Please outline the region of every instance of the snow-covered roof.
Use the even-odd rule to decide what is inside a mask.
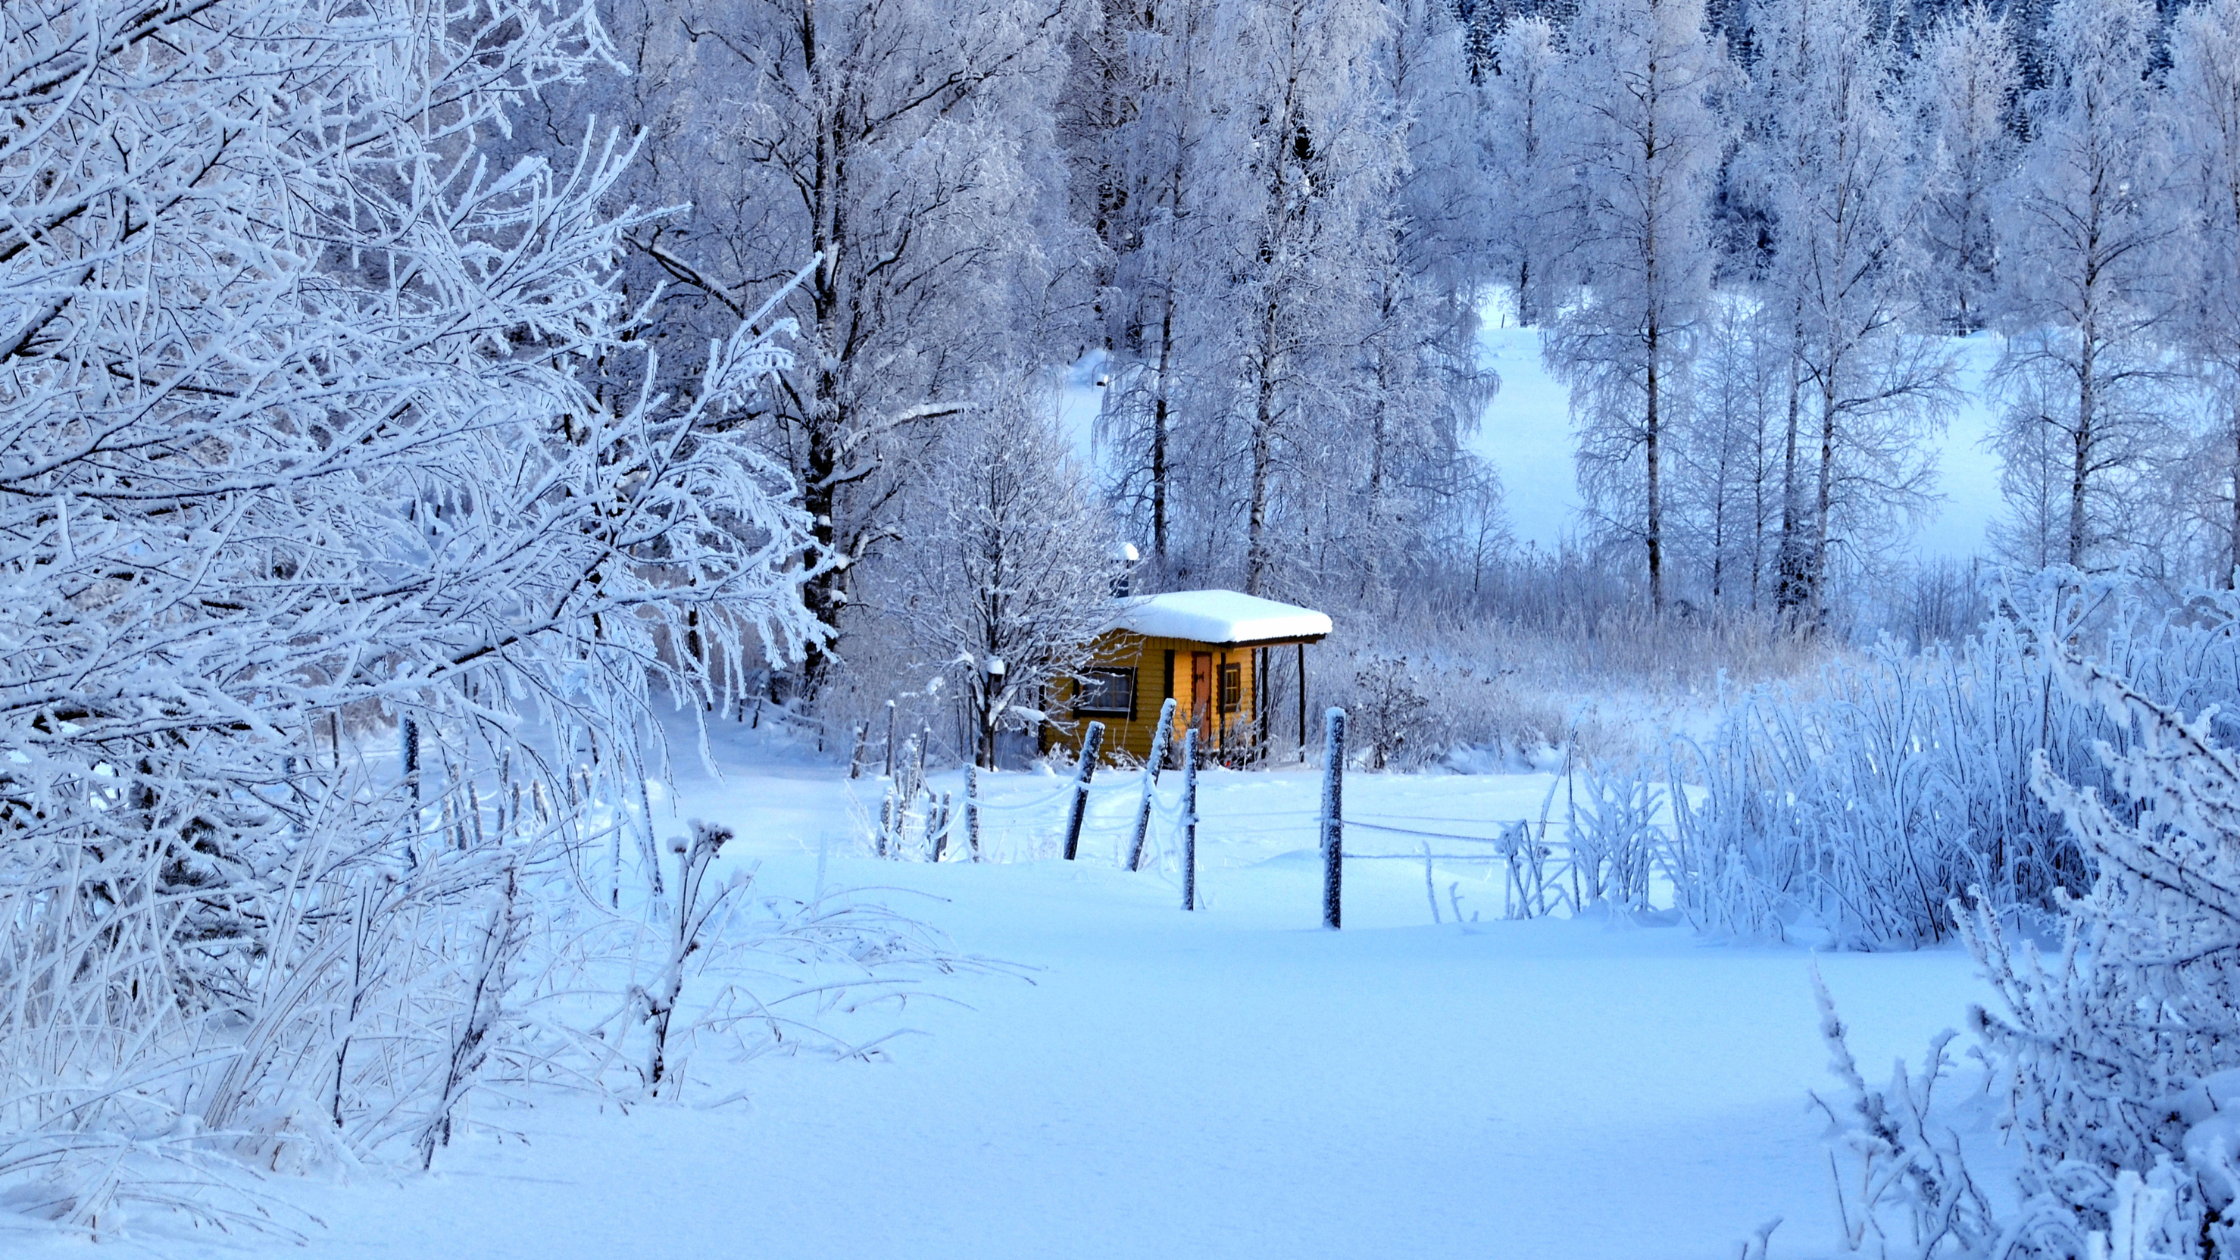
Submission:
[[[1175,638],[1220,645],[1267,642],[1273,640],[1318,639],[1331,633],[1332,623],[1328,615],[1311,609],[1227,590],[1213,589],[1124,598],[1108,629],[1121,629],[1150,637]]]

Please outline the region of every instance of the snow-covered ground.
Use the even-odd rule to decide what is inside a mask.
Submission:
[[[947,931],[960,949],[1022,968],[944,977],[911,1004],[834,1017],[844,1035],[911,1029],[873,1062],[768,1057],[744,1066],[699,1064],[703,1103],[743,1087],[750,1100],[703,1110],[693,1099],[620,1111],[587,1099],[543,1098],[534,1108],[477,1106],[478,1131],[441,1156],[436,1174],[274,1180],[267,1188],[319,1217],[301,1248],[278,1239],[185,1237],[149,1220],[123,1249],[171,1257],[259,1254],[613,1260],[616,1256],[755,1257],[1544,1257],[1670,1260],[1735,1256],[1737,1241],[1776,1215],[1775,1256],[1833,1255],[1837,1249],[1822,1118],[1805,1095],[1827,1084],[1803,949],[1710,945],[1678,927],[1592,921],[1497,922],[1500,888],[1453,862],[1438,877],[1481,922],[1432,926],[1420,863],[1363,861],[1347,870],[1345,931],[1317,930],[1311,774],[1210,772],[1203,781],[1202,911],[1183,914],[1171,872],[1125,874],[1116,861],[1130,804],[1120,778],[1097,798],[1080,861],[1055,860],[1055,806],[990,815],[989,849],[1017,861],[979,865],[872,861],[855,842],[851,786],[834,766],[719,744],[723,781],[695,773],[657,815],[717,819],[740,829],[724,861],[761,860],[763,887],[805,894],[819,877],[856,886]],[[1978,988],[1962,955],[1933,952],[1819,958],[1870,1072],[1955,1022]],[[1466,834],[1492,834],[1479,820],[1538,816],[1550,776],[1352,776],[1347,812]],[[82,1244],[0,1226],[0,1254],[85,1255]],[[1036,800],[1060,785],[1047,776],[997,776],[998,799]],[[1357,851],[1412,852],[1415,839],[1354,833]]]

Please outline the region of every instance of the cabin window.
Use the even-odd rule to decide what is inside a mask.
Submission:
[[[1074,711],[1081,714],[1133,718],[1136,670],[1132,668],[1098,668],[1085,671],[1077,687]]]
[[[1241,664],[1225,664],[1220,667],[1219,682],[1219,703],[1223,713],[1235,713],[1240,711],[1241,693]]]

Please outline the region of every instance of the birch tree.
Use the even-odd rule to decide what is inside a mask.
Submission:
[[[2004,19],[1979,2],[1946,12],[1928,31],[1907,84],[1913,108],[1917,177],[1920,182],[1919,229],[1930,263],[1923,276],[1935,313],[1947,328],[1964,334],[1983,327],[1992,317],[1998,282],[1996,211],[1998,191],[2012,169],[2016,147],[2010,122],[2020,84],[2019,60]]]
[[[429,1158],[476,1073],[512,1036],[495,1012],[520,929],[519,870],[580,860],[557,804],[574,797],[580,753],[598,791],[658,769],[657,689],[699,711],[757,663],[778,664],[818,633],[798,601],[807,521],[786,504],[786,475],[725,424],[787,362],[771,310],[705,345],[691,398],[595,389],[596,365],[656,380],[613,279],[624,237],[650,219],[603,213],[631,153],[598,133],[544,159],[491,160],[522,101],[594,70],[610,50],[588,5],[224,0],[190,6],[31,0],[0,17],[0,666],[0,1145],[0,1167],[64,1174],[88,1150],[100,1169],[56,1194],[88,1225],[180,1134],[240,1134],[241,1149],[276,1162],[293,1117],[332,1124],[322,1150],[419,1132]],[[381,1055],[349,1054],[370,980],[350,978],[350,939],[384,948],[410,920],[412,959],[381,970],[405,1019],[384,1025]],[[535,793],[534,845],[483,844],[485,788],[498,770]],[[369,769],[359,738],[392,747],[407,732],[402,776]]]
[[[1480,89],[1487,118],[1485,163],[1492,180],[1491,247],[1499,280],[1511,290],[1519,324],[1536,325],[1560,300],[1565,263],[1574,238],[1576,211],[1570,167],[1565,160],[1560,89],[1565,73],[1557,28],[1544,16],[1515,19],[1494,40],[1491,68]]]
[[[1677,405],[1669,383],[1690,352],[1690,339],[1710,288],[1712,257],[1706,221],[1711,186],[1727,133],[1710,100],[1724,68],[1722,54],[1707,40],[1700,0],[1585,0],[1572,27],[1566,108],[1572,123],[1568,144],[1585,199],[1579,256],[1587,292],[1550,326],[1544,344],[1548,364],[1572,386],[1574,424],[1580,433],[1580,487],[1613,534],[1641,546],[1651,607],[1661,613],[1666,601],[1664,460]]]
[[[1913,335],[1919,290],[1919,258],[1912,240],[1902,137],[1890,103],[1895,95],[1886,47],[1876,39],[1868,12],[1858,0],[1777,0],[1763,9],[1756,91],[1762,112],[1758,130],[1769,193],[1772,251],[1768,281],[1774,304],[1791,319],[1792,387],[1783,432],[1784,489],[1778,606],[1814,625],[1825,615],[1832,543],[1840,529],[1868,548],[1894,513],[1924,505],[1932,466],[1925,440],[1938,430],[1952,394],[1949,356],[1932,341]]]
[[[2183,309],[2183,345],[2208,376],[2214,410],[2194,465],[2217,485],[2206,497],[2224,499],[2212,532],[2224,534],[2223,553],[2212,562],[2213,577],[2222,585],[2232,587],[2240,570],[2240,5],[2231,0],[2209,0],[2181,11],[2171,35],[2167,110],[2177,132],[2181,199],[2197,216],[2199,235],[2189,242],[2186,299]]]
[[[1234,5],[1227,17],[1240,73],[1226,109],[1226,148],[1241,164],[1222,200],[1240,229],[1226,241],[1227,261],[1236,285],[1230,297],[1244,336],[1234,344],[1238,412],[1245,446],[1243,589],[1250,594],[1266,594],[1277,562],[1275,524],[1282,462],[1306,435],[1309,402],[1320,386],[1316,373],[1335,352],[1360,339],[1365,314],[1357,299],[1361,240],[1383,226],[1371,210],[1392,193],[1403,154],[1399,138],[1377,126],[1367,54],[1389,30],[1384,6],[1360,0],[1284,0],[1275,4]]]
[[[2143,0],[2062,0],[2054,8],[2048,32],[2050,82],[2028,101],[2033,131],[2002,233],[2010,340],[1997,371],[2008,401],[2001,440],[2008,451],[2053,451],[2063,472],[2065,508],[2061,560],[2076,567],[2107,565],[2122,540],[2127,490],[2166,438],[2159,388],[2167,373],[2155,340],[2173,306],[2166,251],[2176,223],[2166,199],[2169,149],[2163,118],[2153,107],[2146,68],[2155,13]],[[2051,430],[2047,441],[2024,435],[2036,425]]]
[[[1725,292],[1714,298],[1702,328],[1688,380],[1697,404],[1695,421],[1679,433],[1675,446],[1674,532],[1686,566],[1698,575],[1712,605],[1759,608],[1762,580],[1771,569],[1782,491],[1780,454],[1787,339],[1780,320],[1769,320],[1761,303],[1751,295]]]
[[[762,447],[792,472],[813,525],[808,557],[873,564],[893,540],[900,493],[982,371],[1080,316],[1094,250],[1065,213],[1065,179],[1053,130],[1069,37],[1092,15],[1070,0],[887,0],[837,5],[804,0],[697,1],[680,7],[646,4],[618,23],[643,43],[640,72],[657,80],[630,121],[656,131],[658,159],[633,190],[648,204],[690,203],[690,218],[632,234],[642,264],[670,288],[675,321],[688,330],[746,313],[755,293],[814,256],[821,260],[779,311],[802,328],[802,353],[750,425]],[[803,594],[818,622],[836,631],[849,598],[847,568],[819,563]],[[812,695],[832,664],[821,646],[801,666],[802,689]]]
[[[1174,547],[1173,460],[1176,418],[1198,365],[1190,350],[1191,301],[1213,260],[1203,253],[1210,229],[1193,213],[1205,199],[1200,182],[1212,176],[1199,162],[1212,125],[1207,88],[1213,13],[1208,0],[1170,0],[1130,8],[1125,19],[1126,80],[1133,88],[1124,114],[1081,138],[1100,180],[1122,188],[1126,206],[1106,235],[1115,253],[1106,340],[1116,359],[1098,419],[1098,436],[1114,472],[1114,493],[1145,524],[1154,573],[1170,571]]]
[[[1040,706],[1050,684],[1078,678],[1091,642],[1111,621],[1116,542],[1108,517],[1058,427],[1048,393],[1015,381],[985,390],[985,400],[967,411],[917,487],[909,514],[913,561],[897,571],[890,599],[927,666],[952,682],[969,712],[976,764],[993,769],[999,731],[1036,728],[1046,718]]]

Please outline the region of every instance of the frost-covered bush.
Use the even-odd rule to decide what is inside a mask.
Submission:
[[[1349,711],[1356,747],[1369,770],[1379,771],[1435,739],[1430,700],[1419,690],[1427,685],[1421,666],[1411,664],[1407,658],[1379,655],[1370,658],[1354,671],[1353,703]]]
[[[1676,774],[1704,788],[1698,800],[1677,799],[1673,865],[1681,907],[1700,927],[1745,935],[1778,935],[1805,926],[1855,948],[1909,947],[1944,939],[1958,926],[1950,905],[1976,888],[1996,910],[2052,915],[2062,895],[2090,887],[2093,865],[2070,829],[2031,789],[2029,765],[2041,751],[2058,774],[2087,786],[2107,782],[2094,746],[2103,739],[2126,748],[2126,730],[2061,687],[2043,642],[2090,642],[2148,694],[2191,708],[2240,697],[2240,644],[2232,633],[2240,608],[2229,594],[2208,596],[2173,614],[2154,613],[2105,585],[2085,586],[2072,574],[2056,573],[2010,593],[2003,616],[1960,645],[1909,653],[1887,642],[1860,662],[1831,665],[1812,696],[1785,685],[1761,688],[1745,697],[1708,741],[1684,745]]]
[[[9,0],[0,14],[0,646],[0,1177],[38,1179],[27,1201],[88,1228],[108,1225],[126,1198],[177,1201],[184,1168],[243,1158],[271,1166],[440,1145],[478,1078],[553,1063],[566,1038],[524,1013],[525,995],[587,939],[629,940],[622,840],[656,873],[644,820],[590,831],[593,801],[638,802],[661,756],[650,699],[716,702],[759,650],[782,658],[815,631],[800,607],[808,522],[784,503],[785,480],[725,420],[783,359],[778,324],[718,340],[686,398],[654,396],[610,276],[622,232],[646,216],[600,208],[629,154],[596,136],[559,161],[502,158],[514,103],[597,65],[605,43],[591,6],[566,0],[231,0],[156,6],[112,0]],[[597,934],[560,919],[598,912]]]
[[[2140,1246],[2115,1253],[2160,1257],[2230,1255],[2240,1240],[2233,1204],[2240,1193],[2240,791],[2240,756],[2211,733],[2211,722],[2146,698],[2134,684],[2102,664],[2066,662],[2060,672],[2064,689],[2130,735],[2122,752],[2103,742],[2097,751],[2110,779],[2106,793],[2075,783],[2042,754],[2033,760],[2033,787],[2066,821],[2097,873],[2087,895],[2065,903],[2065,936],[2051,958],[2005,931],[1988,904],[1968,924],[1967,940],[1998,994],[2004,1011],[1971,1013],[2009,1096],[2008,1126],[2020,1145],[2021,1214],[2008,1231],[2026,1255],[2090,1255],[2089,1235],[2111,1233]]]

